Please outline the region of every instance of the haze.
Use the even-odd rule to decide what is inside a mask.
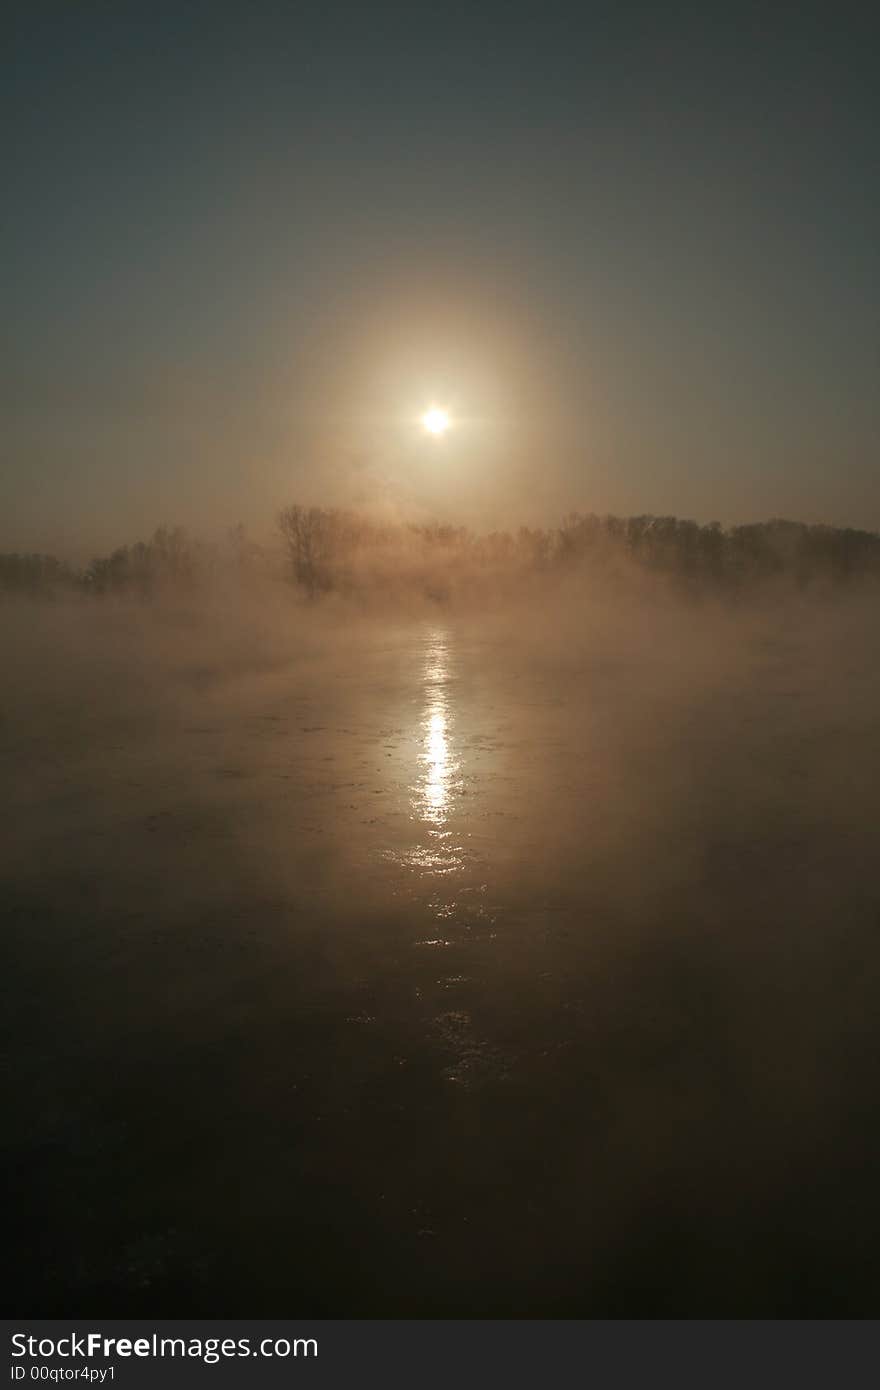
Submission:
[[[177,4],[16,7],[5,95],[4,453],[0,485],[0,871],[10,1306],[16,1317],[865,1317],[878,1314],[880,704],[876,76],[867,15],[740,6],[318,6]]]
[[[239,521],[258,528],[291,498],[363,507],[389,497],[396,507],[485,527],[551,521],[568,510],[668,513],[731,523],[776,515],[877,529],[877,254],[880,220],[873,134],[878,118],[871,13],[846,6],[768,13],[765,6],[552,5],[455,7],[278,5],[247,7],[221,3],[104,7],[87,21],[71,6],[15,6],[4,96],[7,215],[3,222],[5,423],[0,491],[3,548],[77,552],[132,540],[164,522],[218,530]],[[433,399],[447,402],[461,420],[442,465],[411,424]]]

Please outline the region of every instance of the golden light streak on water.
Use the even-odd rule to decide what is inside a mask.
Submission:
[[[443,824],[449,797],[449,748],[446,732],[446,712],[439,702],[429,711],[423,759],[426,768],[423,783],[423,809],[427,818],[438,824]]]
[[[450,656],[447,638],[442,632],[433,633],[427,645],[423,678],[426,702],[421,722],[421,748],[419,759],[422,769],[422,775],[415,789],[415,808],[421,819],[428,822],[438,831],[442,830],[448,817],[458,763],[453,755],[452,738],[452,711],[450,693]]]

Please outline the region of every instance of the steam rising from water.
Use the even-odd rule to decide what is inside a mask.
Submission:
[[[200,606],[97,603],[5,606],[2,727],[8,817],[1,857],[13,1047],[11,1124],[22,1289],[30,1310],[80,1312],[109,1290],[115,1311],[156,1309],[234,1311],[246,1286],[261,1309],[293,1297],[304,1310],[341,1313],[722,1312],[868,1308],[872,1291],[852,1266],[862,1232],[880,1230],[873,1172],[880,1157],[875,1115],[879,785],[880,637],[871,601],[731,607],[557,594],[554,607],[522,605],[478,618],[353,619],[345,604]],[[292,1269],[291,1248],[311,1252]]]

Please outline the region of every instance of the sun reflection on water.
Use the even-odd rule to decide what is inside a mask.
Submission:
[[[415,842],[403,847],[386,850],[385,857],[409,868],[422,883],[458,874],[463,870],[468,855],[461,841],[462,831],[455,823],[456,802],[463,791],[462,761],[458,751],[457,712],[455,705],[455,663],[447,634],[435,629],[424,642],[418,679],[420,690],[419,708],[407,746],[412,758],[406,789],[408,817]]]
[[[429,819],[438,824],[444,820],[449,794],[449,747],[446,731],[446,714],[444,708],[432,708],[428,716],[423,761],[426,769],[423,781],[423,795],[424,807]]]
[[[419,818],[427,822],[437,834],[442,832],[448,818],[458,770],[458,763],[453,754],[452,733],[453,720],[450,696],[450,667],[448,643],[444,634],[436,632],[428,642],[423,675],[425,705],[421,723],[421,744],[419,756],[421,776],[414,789],[414,808]]]

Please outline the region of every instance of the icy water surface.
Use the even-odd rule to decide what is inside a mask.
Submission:
[[[668,611],[550,636],[541,623],[341,623],[333,635],[242,628],[221,639],[205,618],[110,611],[74,631],[57,613],[15,627],[19,659],[6,680],[1,738],[8,814],[2,861],[12,1095],[6,1141],[21,1312],[327,1316],[875,1312],[879,1298],[876,1081],[879,1058],[880,898],[878,879],[880,676],[875,625],[861,614],[752,622]]]

